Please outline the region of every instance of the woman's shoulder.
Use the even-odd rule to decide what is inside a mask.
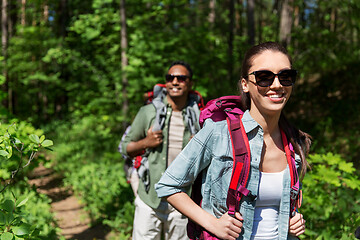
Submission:
[[[200,130],[195,136],[195,138],[199,140],[201,142],[207,142],[207,143],[220,141],[218,140],[222,139],[228,139],[229,137],[228,129],[226,120],[218,121],[214,121],[211,119],[206,119],[203,126]]]
[[[225,120],[218,121],[214,121],[210,118],[209,118],[207,119],[206,119],[202,128],[208,131],[214,133],[212,134],[223,133],[225,129],[226,131],[228,130],[227,125],[227,121]]]

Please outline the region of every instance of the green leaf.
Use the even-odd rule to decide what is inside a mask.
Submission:
[[[31,226],[28,224],[24,223],[19,226],[16,226],[12,228],[12,230],[14,234],[19,236],[26,235],[30,233]]]
[[[4,213],[1,211],[0,212],[0,225],[5,225],[6,221],[6,217]]]
[[[40,140],[38,136],[34,134],[31,134],[29,137],[29,138],[33,143],[40,144]]]
[[[7,224],[11,224],[15,218],[14,217],[12,210],[11,212],[9,212],[6,216],[6,222]]]
[[[29,198],[27,196],[23,196],[19,198],[17,202],[16,207],[19,207],[25,204],[27,203],[25,202],[27,202]]]
[[[45,135],[42,135],[39,140],[41,144],[45,139]]]
[[[53,141],[51,140],[44,140],[41,144],[41,146],[46,147],[52,146],[53,145]]]
[[[8,152],[4,150],[0,150],[0,156],[7,157],[8,157],[9,153]]]
[[[9,232],[6,232],[2,234],[0,239],[3,240],[12,240],[14,236],[13,234]]]
[[[12,212],[14,209],[14,205],[15,207],[14,201],[7,199],[7,201],[6,199],[2,205],[2,208],[8,212]]]

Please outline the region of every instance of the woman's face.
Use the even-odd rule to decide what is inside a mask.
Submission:
[[[249,75],[247,80],[243,78],[241,82],[244,92],[248,92],[250,95],[251,103],[250,112],[252,115],[258,113],[265,116],[280,115],[281,111],[290,97],[292,90],[292,86],[282,86],[279,81],[278,77],[276,76],[273,82],[270,86],[266,87],[257,86],[256,82],[255,75]],[[289,60],[287,56],[282,53],[277,51],[265,50],[265,51],[253,57],[252,65],[249,70],[248,74],[249,74],[255,71],[263,70],[267,70],[272,72],[276,74],[283,70],[287,69],[291,69],[291,65]]]

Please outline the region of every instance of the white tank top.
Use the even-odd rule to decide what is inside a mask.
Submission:
[[[251,240],[274,240],[278,239],[278,220],[280,203],[283,189],[283,177],[285,170],[281,171],[283,172],[269,173],[260,172],[260,179],[258,195],[256,202],[254,218]]]

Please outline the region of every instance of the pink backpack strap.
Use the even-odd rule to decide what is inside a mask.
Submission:
[[[241,120],[242,116],[242,111],[239,115],[237,108],[232,110],[226,111],[228,127],[230,135],[233,152],[233,169],[229,187],[228,192],[227,199],[228,213],[230,216],[234,216],[235,212],[239,211],[240,201],[243,196],[249,196],[253,199],[257,198],[246,188],[250,170],[250,150],[248,138],[244,128]]]
[[[288,142],[287,138],[284,132],[281,129],[282,138],[285,151],[290,171],[291,182],[290,197],[290,215],[294,217],[296,209],[297,208],[296,203],[297,203],[300,196],[299,191],[300,193],[300,185],[299,176],[296,168],[295,157],[295,153],[292,144]]]
[[[244,113],[239,108],[241,102],[240,97],[241,96],[236,96],[230,95],[232,96],[225,96],[215,99],[209,101],[201,112],[200,114],[199,121],[200,127],[203,127],[203,125],[206,119],[210,118],[215,122],[225,120],[227,116],[226,111],[226,109],[233,109],[231,110],[237,109],[236,111],[240,114]]]

